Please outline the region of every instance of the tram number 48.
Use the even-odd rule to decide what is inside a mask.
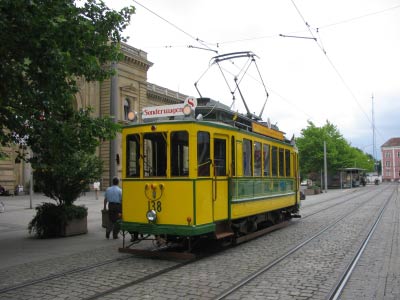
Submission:
[[[157,201],[151,200],[153,201],[149,201],[148,204],[149,207],[148,208],[149,210],[153,210],[157,212],[161,212],[162,210],[162,205],[161,201]]]

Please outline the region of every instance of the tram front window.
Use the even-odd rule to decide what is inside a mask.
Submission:
[[[214,143],[214,175],[217,176],[226,176],[226,141],[223,139],[214,138]]]
[[[198,176],[210,176],[210,166],[211,162],[210,155],[210,134],[207,132],[198,132],[197,137],[197,158]]]
[[[133,134],[135,135],[131,135],[127,136],[127,140],[126,147],[127,158],[126,163],[127,163],[126,170],[126,176],[129,177],[135,177],[139,176],[139,148],[140,140],[138,134]]]
[[[179,131],[175,132],[171,132],[171,175],[174,176],[188,176],[189,170],[189,149],[188,132],[184,131]]]
[[[167,158],[166,152],[167,154],[166,140],[165,133],[148,133],[144,135],[144,147],[143,151],[144,155],[144,177],[161,176],[166,176]]]

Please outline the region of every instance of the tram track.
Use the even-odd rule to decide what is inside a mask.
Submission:
[[[130,280],[126,280],[122,284],[106,289],[101,290],[98,292],[92,293],[92,295],[79,297],[79,299],[97,299],[140,284],[150,281],[156,277],[170,273],[212,255],[212,254],[183,262],[174,264],[151,273],[146,274],[142,274],[138,278],[134,278]],[[0,295],[23,288],[71,275],[88,271],[114,263],[123,261],[129,258],[133,258],[136,256],[128,256],[126,257],[114,259],[80,268],[76,268],[71,270],[52,275],[47,276],[36,280],[28,281],[24,283],[10,287],[4,288],[0,290]],[[381,189],[369,197],[368,201],[364,201],[360,206],[356,207],[327,226],[315,234],[292,248],[284,254],[257,271],[255,274],[262,274],[275,265],[282,261],[325,232],[333,227],[350,214],[361,206],[366,204],[374,199],[376,195],[390,187],[386,187]],[[326,207],[303,218],[303,219],[315,215],[320,212],[325,211],[335,206],[348,202],[349,198],[328,207]],[[217,298],[215,299],[222,299],[235,291],[232,291]],[[245,283],[246,277],[241,284],[242,287]],[[252,280],[249,276],[247,282]],[[258,275],[253,275],[255,279]]]
[[[324,211],[331,209],[337,206],[342,204],[347,203],[347,202],[371,193],[371,191],[363,191],[363,192],[356,195],[351,194],[345,196],[351,196],[353,197],[346,198],[338,202],[331,205],[325,207],[309,214],[305,215],[302,219],[305,219]],[[375,196],[384,191],[390,188],[390,185],[388,185],[381,189],[383,190],[373,191],[375,192],[374,196]],[[328,201],[332,201],[339,198],[342,198],[341,197],[336,197],[338,196],[327,199]],[[314,205],[305,207],[304,210],[319,204],[320,206],[320,203],[315,203]]]
[[[335,220],[335,221],[301,243],[297,245],[291,249],[286,253],[269,264],[263,268],[259,270],[239,283],[239,287],[236,286],[232,291],[228,290],[224,294],[214,299],[223,299],[232,293],[238,288],[245,284],[249,281],[271,268],[283,260],[287,257],[294,253],[313,240],[339,223],[345,218],[361,207],[358,206],[346,214]],[[105,291],[100,292],[90,297],[83,299],[88,300],[98,299],[103,297],[134,286],[154,279],[159,276],[164,275],[177,270],[183,267],[198,261],[209,256],[197,258],[163,270],[124,284],[124,285],[117,286]],[[368,202],[373,200],[381,191],[378,191],[369,197],[368,201],[366,201],[361,205],[366,205]],[[329,208],[345,203],[350,199],[347,199],[329,207]],[[328,208],[324,208],[318,212],[326,211]],[[359,195],[362,196],[366,194],[366,193]],[[317,214],[318,213],[314,213],[310,216]],[[383,190],[385,190],[389,187],[387,187]]]
[[[335,220],[335,221],[301,243],[297,245],[291,249],[289,251],[266,266],[262,268],[250,276],[241,281],[238,286],[233,287],[232,290],[225,291],[224,293],[215,299],[223,299],[232,293],[238,288],[245,284],[249,281],[271,268],[292,254],[297,251],[310,242],[328,230],[332,228],[341,221],[360,207],[357,207],[350,211],[346,214]],[[98,299],[103,297],[125,289],[130,288],[134,286],[144,282],[149,281],[159,276],[175,271],[196,261],[198,261],[201,259],[194,259],[184,263],[171,267],[149,275],[144,277],[110,289],[96,294],[92,296],[84,299],[87,300]],[[318,213],[339,205],[349,201],[349,198],[340,202],[325,208],[306,217],[310,217]],[[368,201],[365,202],[361,205],[364,205],[373,200],[381,191],[378,191],[369,197]],[[369,192],[356,195],[360,197],[364,195]],[[385,187],[386,190],[389,187]]]
[[[255,279],[283,261],[318,237],[322,236],[325,232],[333,228],[338,224],[344,219],[352,214],[356,211],[361,207],[365,205],[374,200],[375,196],[374,195],[360,205],[354,208],[314,234],[310,237],[293,247],[286,252],[282,255],[276,258],[266,265],[262,266],[257,270],[233,285],[224,291],[219,295],[213,299],[215,300],[224,299],[233,294],[251,281]],[[350,271],[354,266],[353,264],[349,264],[345,271],[336,285],[332,289],[329,295],[329,300],[338,299],[337,296],[341,291],[340,287],[345,280],[341,278],[345,278],[348,275]],[[365,238],[363,243],[360,248],[354,256],[356,257],[362,254],[361,249],[365,248],[364,244],[366,244],[365,240],[369,241],[370,235],[373,235],[373,230],[378,223],[382,215],[384,210],[392,197],[395,191],[394,190],[385,202],[383,206],[380,210],[380,212],[371,229],[369,235]],[[353,260],[355,261],[355,257]]]
[[[390,201],[393,197],[397,190],[398,195],[398,189],[395,189],[392,194],[386,201],[384,205],[380,210],[379,214],[375,221],[371,227],[367,235],[364,239],[360,247],[355,253],[353,257],[336,283],[332,288],[330,292],[326,298],[328,300],[337,300],[340,296],[346,285],[358,262],[360,258],[364,252],[369,242],[382,218],[383,214],[387,207]]]
[[[121,261],[132,258],[131,256],[127,256],[125,257],[112,259],[108,260],[98,263],[65,271],[35,279],[26,281],[19,284],[3,288],[0,289],[0,295],[8,292],[17,290],[29,286],[63,277],[77,273],[86,271],[103,266],[113,263]]]

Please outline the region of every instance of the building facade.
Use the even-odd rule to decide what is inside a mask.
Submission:
[[[382,164],[382,181],[396,181],[400,180],[400,137],[396,137],[390,139],[381,146]]]
[[[121,47],[124,57],[121,61],[115,64],[116,75],[112,78],[99,82],[87,82],[83,79],[80,80],[79,85],[80,89],[73,104],[74,108],[77,109],[88,107],[93,107],[93,117],[110,116],[112,103],[115,103],[113,107],[116,121],[122,124],[128,124],[128,112],[140,112],[143,107],[150,106],[181,103],[188,96],[147,82],[147,73],[149,69],[153,64],[147,58],[147,53],[126,44],[122,44]],[[24,162],[19,162],[15,160],[15,152],[12,148],[2,149],[8,153],[8,158],[0,161],[0,185],[4,186],[6,190],[14,191],[18,186],[26,191],[29,186],[31,170],[30,165]],[[122,167],[120,158],[122,154],[121,143],[121,136],[117,135],[115,143],[116,147],[116,157],[111,157],[111,142],[103,142],[97,150],[97,154],[103,161],[103,173],[100,181],[102,190],[110,185],[110,171],[112,164],[116,162],[116,175],[121,177]],[[139,113],[139,122],[141,117]]]

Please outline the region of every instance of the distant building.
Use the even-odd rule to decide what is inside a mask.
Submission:
[[[390,139],[381,146],[382,162],[382,181],[396,181],[400,179],[400,137],[396,137]]]

